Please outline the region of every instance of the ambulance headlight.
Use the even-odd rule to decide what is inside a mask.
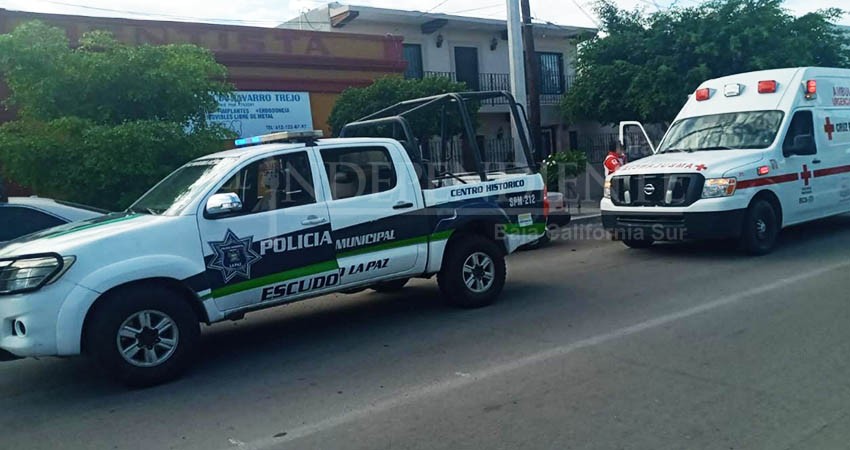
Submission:
[[[611,199],[611,180],[607,178],[604,182],[603,193],[603,197],[607,199]]]
[[[702,193],[702,198],[706,199],[709,198],[716,198],[732,196],[735,192],[736,188],[736,178],[712,178],[707,180],[706,178]]]
[[[73,256],[63,257],[54,253],[50,253],[0,259],[0,295],[16,294],[35,291],[50,283],[54,282],[66,272],[76,260]]]

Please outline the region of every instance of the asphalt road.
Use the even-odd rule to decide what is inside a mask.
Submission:
[[[433,281],[415,281],[399,295],[368,293],[332,296],[247,316],[247,320],[207,327],[200,363],[181,381],[145,390],[127,390],[100,377],[84,360],[23,360],[0,365],[0,448],[185,449],[408,449],[846,449],[850,440],[850,257],[850,216],[785,231],[779,250],[763,258],[744,257],[726,243],[662,245],[647,251],[625,249],[620,243],[589,239],[562,241],[543,249],[509,257],[509,280],[500,302],[482,310],[464,311],[443,306]],[[568,237],[599,237],[592,227]]]

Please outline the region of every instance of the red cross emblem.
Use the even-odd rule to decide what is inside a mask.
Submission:
[[[812,172],[808,169],[807,165],[803,164],[803,170],[800,175],[803,180],[804,180],[805,186],[809,186],[809,180],[810,180],[812,176]]]
[[[835,131],[835,125],[831,123],[830,118],[826,116],[826,121],[824,127],[825,132],[827,133],[828,137],[829,140],[833,140],[833,134]]]
[[[695,169],[699,172],[700,172],[707,169],[707,166],[703,164],[700,164],[695,167]]]

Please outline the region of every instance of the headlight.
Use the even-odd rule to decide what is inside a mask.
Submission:
[[[74,257],[62,257],[58,254],[50,253],[0,259],[0,295],[7,294],[14,294],[34,291],[55,281],[65,273],[75,261]]]
[[[736,189],[736,178],[715,178],[711,179],[706,179],[705,182],[702,193],[702,198],[712,198],[727,197],[733,195]]]
[[[607,178],[604,182],[603,195],[604,198],[609,199],[611,198],[611,180]]]

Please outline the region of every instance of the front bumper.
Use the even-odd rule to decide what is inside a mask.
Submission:
[[[57,326],[60,309],[68,293],[73,290],[75,284],[60,280],[34,292],[11,295],[0,296],[0,352],[8,353],[16,357],[51,356],[58,354],[57,339]],[[21,334],[15,328],[15,321],[22,322],[25,333]],[[4,355],[0,354],[1,361]]]
[[[713,239],[736,238],[741,235],[743,219],[747,209],[740,209],[724,211],[698,212],[661,212],[654,209],[650,212],[618,211],[602,211],[602,222],[605,229],[612,233],[613,237],[618,240],[631,239],[651,239],[657,241],[675,241],[687,239]]]

